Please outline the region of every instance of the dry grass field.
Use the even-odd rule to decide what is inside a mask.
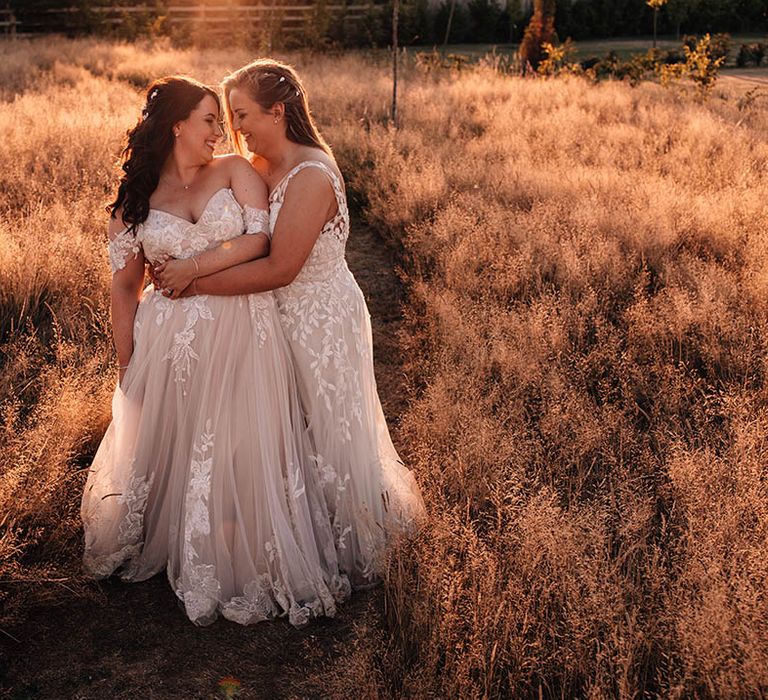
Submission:
[[[707,103],[657,85],[510,78],[483,66],[457,74],[404,70],[400,131],[386,126],[389,86],[385,64],[359,57],[290,56],[307,81],[316,114],[346,176],[351,198],[366,219],[397,251],[406,290],[405,325],[399,339],[407,373],[408,399],[397,433],[401,453],[422,484],[431,518],[421,537],[393,553],[385,593],[387,627],[376,649],[356,649],[351,657],[371,695],[377,681],[381,697],[759,697],[768,689],[768,96],[731,86],[717,88]],[[56,41],[12,46],[0,66],[0,120],[4,126],[0,171],[0,571],[4,630],[23,623],[28,607],[55,597],[88,595],[89,585],[79,579],[80,536],[78,508],[85,469],[108,421],[115,366],[109,335],[104,203],[114,184],[116,153],[142,102],[138,90],[159,74],[184,71],[211,83],[252,57],[244,51],[183,51],[161,46]]]

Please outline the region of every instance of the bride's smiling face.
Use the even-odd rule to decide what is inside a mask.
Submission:
[[[275,116],[272,111],[266,111],[242,89],[232,88],[229,94],[229,104],[232,115],[232,125],[235,130],[240,132],[246,143],[249,151],[256,154],[264,152],[266,146],[273,141],[278,132],[279,122],[275,124]]]
[[[176,141],[177,147],[184,150],[185,156],[192,160],[198,160],[204,163],[212,160],[216,145],[223,135],[219,110],[216,100],[211,95],[205,95],[188,117],[174,126],[174,133],[178,134]]]

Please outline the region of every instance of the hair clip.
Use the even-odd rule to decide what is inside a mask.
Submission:
[[[278,82],[282,83],[283,82],[285,81],[285,76],[281,76]]]

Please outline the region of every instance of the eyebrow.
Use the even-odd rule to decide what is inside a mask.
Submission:
[[[209,116],[213,116],[214,118],[218,118],[216,117],[218,116],[213,113],[209,113],[205,115],[206,117]]]

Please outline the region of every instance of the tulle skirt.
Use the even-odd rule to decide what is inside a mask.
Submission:
[[[288,614],[291,625],[302,626],[312,617],[335,614],[335,605],[349,596],[351,583],[340,570],[322,480],[314,461],[286,341],[273,293],[228,297],[198,296],[171,302],[149,286],[145,291],[137,309],[134,330],[134,351],[121,386],[116,387],[112,404],[113,418],[93,460],[82,497],[81,512],[85,534],[84,569],[98,579],[115,573],[127,581],[143,581],[165,568],[170,583],[192,621],[204,626],[220,615],[244,625]]]
[[[419,487],[411,471],[404,466],[392,442],[378,395],[374,372],[371,322],[365,299],[345,261],[341,257],[333,274],[322,274],[320,279],[302,279],[276,291],[282,324],[291,347],[304,409],[308,419],[313,448],[313,459],[332,521],[340,569],[348,575],[353,588],[369,588],[381,579],[387,545],[392,538],[414,532],[425,519],[425,508]]]

